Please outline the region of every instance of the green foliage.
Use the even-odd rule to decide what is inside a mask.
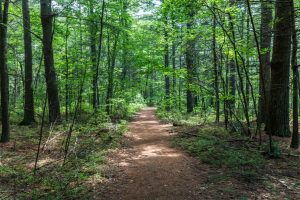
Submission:
[[[111,100],[112,111],[111,116],[112,119],[129,119],[137,112],[142,108],[145,106],[143,100],[142,101],[140,97],[138,97],[131,103],[124,99],[120,98],[115,98]]]
[[[161,107],[159,107],[156,113],[157,116],[162,120],[168,123],[171,123],[176,126],[183,126],[181,125],[188,126],[193,126],[200,125],[206,123],[215,121],[214,120],[215,116],[211,114],[209,108],[206,113],[202,113],[200,110],[202,109],[198,107],[195,108],[195,113],[190,114],[186,114],[185,112],[174,109],[169,112],[168,113],[162,105]]]
[[[200,158],[202,161],[215,167],[222,168],[224,167],[228,169],[233,173],[238,174],[243,178],[250,180],[256,176],[259,169],[264,166],[264,160],[261,154],[257,151],[250,151],[245,147],[237,146],[239,147],[234,147],[231,143],[226,140],[229,138],[229,133],[222,128],[214,127],[206,127],[201,129],[200,129],[197,136],[189,138],[183,137],[178,137],[174,140],[174,144],[178,145],[192,154]]]
[[[272,144],[271,148],[270,149],[270,145],[269,143],[265,143],[264,146],[264,148],[268,154],[271,158],[280,158],[280,157],[282,154],[282,152],[280,147],[278,143],[273,141]]]
[[[2,177],[7,177],[12,176],[16,174],[16,172],[12,167],[0,165],[0,173]]]
[[[76,124],[70,144],[70,152],[65,164],[62,165],[61,159],[56,157],[63,155],[56,154],[49,157],[44,152],[40,159],[47,160],[49,159],[49,163],[38,169],[35,176],[28,168],[29,162],[31,166],[35,156],[35,152],[29,151],[24,158],[20,158],[17,152],[5,152],[3,155],[3,165],[1,159],[0,168],[0,178],[1,182],[0,189],[9,189],[11,187],[22,188],[22,192],[17,192],[17,199],[51,199],[55,200],[64,199],[76,199],[82,195],[89,199],[91,184],[97,183],[103,179],[102,170],[106,154],[112,149],[119,147],[123,135],[127,130],[127,121],[121,120],[116,124],[111,123],[109,118],[105,112],[98,112],[97,114],[86,119],[84,115],[79,119],[80,123]],[[26,134],[26,141],[31,141],[31,145],[37,142],[32,135],[36,135],[36,131],[28,131]],[[68,127],[63,124],[55,127],[53,135],[57,132],[65,132]],[[8,157],[12,160],[12,164],[7,164]],[[17,143],[17,149],[22,147]],[[1,186],[5,183],[5,188]],[[24,145],[28,145],[26,142]],[[54,162],[52,164],[52,158]]]

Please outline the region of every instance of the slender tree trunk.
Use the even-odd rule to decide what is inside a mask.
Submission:
[[[175,108],[177,104],[176,91],[176,81],[177,83],[176,78],[176,46],[175,42],[173,42],[172,47],[172,59],[173,73],[172,82],[173,80],[172,89],[172,94],[174,102],[173,108],[174,106]]]
[[[164,11],[163,16],[164,28],[163,32],[164,36],[164,62],[165,72],[166,74],[164,75],[165,83],[165,107],[167,111],[170,111],[171,107],[170,106],[170,85],[169,66],[169,36],[167,28],[168,26],[168,11]],[[163,0],[160,2],[164,3],[164,1]]]
[[[298,94],[299,90],[299,76],[297,60],[297,50],[298,46],[297,35],[295,19],[295,13],[294,0],[292,3],[292,55],[291,62],[293,73],[293,131],[292,135],[291,148],[298,149],[299,147],[299,125],[298,121],[299,105],[299,98]]]
[[[165,70],[167,70],[167,74],[165,76],[165,90],[166,110],[169,111],[170,111],[170,77],[168,72],[169,68],[169,50],[168,39],[168,35],[166,31],[165,32],[165,47],[164,64]]]
[[[92,103],[94,110],[98,107],[97,102],[98,84],[98,80],[97,63],[97,53],[96,40],[97,30],[97,26],[95,22],[91,21],[89,25],[90,33],[90,51],[92,67],[93,74],[94,72],[92,83],[92,92],[93,90],[92,99]],[[94,15],[94,10],[93,6],[94,6],[91,1],[89,1],[90,5],[90,9],[89,13],[92,19],[93,19]]]
[[[194,20],[195,12],[193,7],[193,3],[189,3],[188,7],[189,11],[188,16],[189,20],[187,23],[187,34],[189,38],[186,43],[186,56],[187,78],[187,113],[189,113],[193,112],[195,103],[194,101],[194,97],[193,86],[195,80],[196,64],[195,58],[196,54],[195,45],[196,42],[194,37],[192,34],[192,30],[194,26]]]
[[[230,118],[232,118],[235,111],[235,107],[236,101],[235,102],[236,94],[236,68],[234,60],[231,58],[230,57],[229,65],[228,76],[229,74],[228,83],[228,90],[229,98],[230,98],[227,102],[227,107],[229,110],[229,112],[228,113]]]
[[[182,78],[179,77],[178,88],[178,107],[181,112],[182,106],[182,88],[183,82]],[[179,58],[179,69],[181,70],[183,65],[182,56],[180,53]]]
[[[216,118],[215,120],[218,124],[220,120],[220,106],[219,89],[219,74],[218,63],[217,52],[216,35],[216,26],[217,26],[216,22],[216,18],[217,17],[213,16],[213,36],[212,44],[213,52],[213,56],[214,74],[214,80],[215,98],[215,102]]]
[[[229,91],[230,99],[228,102],[229,114],[230,118],[232,118],[234,114],[235,110],[235,106],[236,102],[235,97],[236,99],[236,64],[238,63],[235,63],[234,58],[230,58],[229,65]],[[229,20],[231,37],[234,38],[235,36],[234,25],[232,16],[229,12],[228,16]],[[233,45],[235,45],[235,41],[232,41]],[[231,3],[233,6],[232,0]]]
[[[230,91],[229,84],[229,66],[229,59],[227,54],[225,64],[225,78],[223,78],[224,92],[224,96],[227,97],[229,96],[229,89]],[[230,100],[227,98],[225,98],[224,103],[224,120],[226,129],[228,129],[230,113]]]
[[[69,87],[69,63],[68,50],[69,46],[68,48],[69,29],[68,19],[66,19],[66,27],[65,44],[65,60],[66,64],[65,81],[65,115],[66,121],[68,121],[69,115],[69,106],[70,102]]]
[[[247,49],[251,48],[250,47],[250,39],[251,41],[250,32],[250,18],[248,14],[247,19],[247,23],[246,21],[247,27],[247,34],[246,38],[247,42]],[[245,89],[247,101],[246,103],[248,108],[250,105],[250,85],[248,81],[247,82],[247,77],[245,77],[246,84]],[[251,52],[247,51],[246,54],[246,65],[247,69],[250,69],[250,58],[249,53]]]
[[[243,111],[246,119],[247,125],[247,134],[250,135],[251,135],[250,128],[249,109],[247,106],[247,98],[245,92],[244,83],[240,66],[238,58],[238,52],[236,42],[236,35],[234,30],[234,26],[233,19],[230,13],[229,14],[229,18],[231,37],[232,37],[231,39],[233,47],[234,52],[234,56],[236,68],[236,70],[239,80],[239,84],[240,86],[239,91],[241,92],[242,102]],[[231,112],[233,116],[234,114],[234,112],[231,108]],[[247,71],[245,71],[246,75],[247,77]],[[243,63],[244,65],[244,62]]]
[[[292,11],[291,7],[293,1],[289,0],[281,1],[283,0],[276,0],[275,11],[275,18],[276,22],[274,26],[273,57],[272,55],[271,70],[271,86],[270,109],[270,134],[278,136],[290,136],[289,123],[289,75],[290,65],[291,43],[291,32],[292,27],[291,25],[292,19],[291,15]]]
[[[2,133],[0,142],[4,143],[9,141],[10,137],[10,133],[9,114],[9,81],[8,77],[7,56],[7,32],[8,16],[9,0],[5,0],[4,3],[0,2],[0,59],[1,89],[1,93],[2,123]]]
[[[49,122],[52,123],[56,121],[60,121],[61,117],[60,112],[60,106],[58,94],[58,90],[57,79],[54,64],[53,45],[52,47],[53,37],[53,22],[52,9],[51,0],[40,0],[41,10],[41,18],[43,33],[43,49],[44,57],[45,73],[47,89],[48,98],[49,112]]]
[[[93,84],[97,85],[96,86],[97,106],[101,105],[100,104],[100,98],[98,81],[99,77],[99,71],[101,59],[103,35],[104,23],[104,19],[105,9],[106,5],[105,0],[102,0],[102,6],[101,13],[100,26],[99,43],[98,51],[97,64],[96,71],[94,79],[97,82]]]
[[[117,48],[118,44],[119,33],[116,33],[114,42],[113,43],[113,48],[111,53],[110,51],[109,38],[108,41],[108,54],[109,58],[108,67],[109,67],[108,72],[108,83],[106,101],[106,112],[109,114],[111,114],[112,110],[112,102],[111,102],[113,98],[114,80],[114,71],[116,63],[117,52]]]
[[[123,60],[122,67],[122,78],[121,76],[122,83],[122,87],[123,89],[126,88],[126,83],[125,81],[127,76],[128,66],[128,52],[127,45],[128,47],[128,42],[129,36],[128,38],[128,33],[125,31],[123,34],[122,47],[123,45],[122,60]],[[126,18],[128,6],[128,4],[127,0],[126,0],[124,1],[123,2],[122,13],[122,17],[121,22],[122,26],[127,29],[128,27],[128,23]]]
[[[25,60],[25,97],[24,112],[24,116],[23,121],[19,124],[24,125],[29,125],[35,122],[34,111],[34,102],[33,93],[32,80],[33,82],[32,73],[32,40],[30,30],[31,30],[30,15],[29,4],[28,0],[22,0],[23,22],[24,38]]]

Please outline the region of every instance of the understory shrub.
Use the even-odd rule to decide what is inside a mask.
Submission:
[[[194,137],[176,137],[173,144],[178,145],[190,153],[200,158],[203,162],[211,165],[218,168],[225,168],[229,170],[233,173],[241,175],[244,178],[249,179],[259,172],[257,171],[264,166],[264,159],[262,155],[257,151],[253,150],[250,151],[246,146],[241,145],[235,146],[229,141],[230,135],[225,129],[217,127],[204,127],[198,131],[198,135]]]

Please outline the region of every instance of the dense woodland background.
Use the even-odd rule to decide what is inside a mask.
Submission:
[[[0,3],[0,43],[1,117],[2,125],[0,159],[0,190],[3,183],[8,186],[4,190],[15,197],[25,191],[32,190],[32,185],[42,184],[42,179],[36,180],[32,170],[44,179],[49,166],[63,166],[57,174],[65,174],[60,184],[66,183],[71,194],[62,193],[66,188],[49,178],[44,184],[53,188],[43,193],[35,192],[35,198],[43,198],[39,195],[50,194],[56,195],[60,189],[63,197],[81,192],[78,188],[67,184],[82,177],[89,176],[84,172],[78,175],[80,169],[92,167],[83,166],[93,159],[93,171],[102,161],[106,151],[118,145],[122,135],[126,130],[126,121],[130,120],[138,110],[147,105],[158,107],[157,115],[175,126],[190,126],[197,127],[209,124],[214,126],[223,127],[246,143],[250,141],[258,144],[254,149],[260,153],[264,147],[269,157],[277,157],[282,151],[279,142],[285,142],[285,150],[297,158],[299,145],[298,115],[299,105],[298,43],[299,37],[300,1],[296,0],[163,0],[159,1],[144,0],[3,0]],[[69,175],[64,171],[68,167]],[[16,182],[16,177],[23,181]],[[73,170],[74,162],[78,164]]]

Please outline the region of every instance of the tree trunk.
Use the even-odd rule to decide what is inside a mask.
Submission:
[[[125,30],[122,36],[123,39],[122,40],[123,51],[122,54],[122,78],[121,76],[122,84],[122,89],[125,89],[126,87],[126,81],[128,69],[128,47],[129,41],[128,43],[129,36],[127,32]],[[128,3],[127,1],[123,1],[122,11],[122,15],[121,22],[122,26],[126,29],[128,29],[128,20],[126,19],[126,15],[128,14],[127,8],[128,10]]]
[[[174,102],[173,107],[176,107],[177,103],[176,90],[176,86],[177,82],[176,77],[176,46],[175,42],[173,42],[172,47],[172,64],[173,70],[172,85],[172,92],[173,100]]]
[[[229,98],[227,106],[229,110],[229,112],[228,113],[230,118],[232,118],[235,111],[235,106],[236,100],[235,102],[236,90],[236,68],[234,60],[231,57],[229,63],[229,68],[228,91]]]
[[[99,70],[101,58],[102,48],[103,33],[104,25],[104,19],[105,9],[106,3],[105,5],[105,0],[102,0],[102,6],[101,13],[100,26],[99,43],[98,50],[97,65],[94,79],[95,81],[96,88],[96,92],[97,106],[101,105],[100,104],[100,98],[98,82],[99,76]]]
[[[258,118],[259,123],[263,123],[268,124],[266,123],[269,118],[268,113],[269,115],[268,109],[266,104],[269,100],[270,92],[271,68],[270,55],[271,44],[272,34],[272,21],[273,17],[272,12],[272,8],[273,4],[270,0],[264,1],[266,0],[261,0],[261,34],[260,41],[262,53],[261,54],[261,70],[259,71],[264,71],[262,79],[260,79],[260,84],[259,115],[259,120]],[[263,93],[263,84],[265,88],[264,90],[265,90]],[[264,84],[261,82],[264,81]]]
[[[41,10],[41,18],[43,33],[43,49],[44,57],[45,73],[47,89],[48,98],[49,112],[49,122],[52,123],[61,119],[60,110],[60,106],[58,94],[58,88],[56,74],[54,64],[54,59],[52,43],[53,39],[53,24],[51,0],[40,0]]]
[[[234,58],[230,58],[229,65],[229,89],[228,87],[230,97],[228,98],[230,98],[228,102],[229,114],[230,118],[232,118],[235,112],[235,108],[236,100],[235,101],[236,95],[236,71],[237,73],[236,66],[237,62],[234,61]],[[234,38],[235,36],[234,24],[232,15],[230,14],[232,13],[228,13],[229,22],[230,30],[230,37]],[[234,5],[233,1],[230,1],[231,6]],[[235,41],[232,41],[232,45],[235,46]],[[234,48],[235,50],[235,47]],[[235,53],[236,55],[236,52]]]
[[[5,0],[4,3],[0,2],[0,63],[1,85],[1,97],[2,119],[2,129],[1,142],[5,143],[9,141],[10,137],[9,115],[9,81],[8,77],[7,56],[7,30],[8,16],[9,0]]]
[[[217,55],[216,38],[216,26],[217,26],[216,22],[216,18],[217,17],[213,16],[213,37],[212,44],[213,52],[213,56],[214,74],[214,80],[215,98],[215,102],[216,118],[215,120],[218,124],[220,120],[220,106],[219,89],[219,77],[218,60]]]
[[[69,110],[70,100],[69,83],[69,65],[68,46],[68,40],[70,32],[69,31],[69,26],[68,19],[66,19],[66,25],[65,42],[65,60],[66,64],[65,79],[65,118],[67,122],[69,118]]]
[[[116,63],[117,52],[117,48],[118,44],[119,33],[116,33],[114,42],[112,52],[110,52],[109,37],[108,38],[108,55],[109,59],[108,66],[109,67],[108,72],[108,83],[106,101],[106,112],[109,114],[111,114],[112,110],[112,102],[114,85],[114,71]]]
[[[299,129],[298,116],[299,110],[298,112],[299,106],[299,98],[298,94],[299,90],[299,75],[297,61],[297,49],[298,45],[297,38],[297,33],[295,21],[295,15],[294,0],[292,3],[292,55],[291,62],[293,73],[293,131],[292,135],[291,148],[298,149],[299,147]]]
[[[275,11],[275,20],[276,22],[274,28],[273,54],[272,58],[271,67],[271,85],[270,108],[270,134],[277,136],[290,136],[289,123],[289,76],[290,64],[291,42],[291,28],[292,30],[291,21],[292,23],[291,13],[292,9],[291,8],[292,3],[291,0],[282,1],[280,0],[276,0]]]
[[[90,51],[92,67],[92,72],[94,73],[92,83],[92,92],[93,90],[92,99],[92,103],[94,110],[98,107],[97,95],[98,93],[98,84],[97,59],[97,51],[96,42],[97,28],[97,24],[93,21],[91,21],[89,25],[90,33]],[[91,1],[89,1],[90,5],[89,4],[90,8],[90,18],[93,19],[94,15],[94,10],[93,5]]]
[[[164,9],[163,13],[164,31],[163,29],[164,39],[164,61],[165,73],[164,77],[165,81],[165,107],[166,111],[170,111],[170,85],[169,66],[169,36],[167,28],[168,28],[168,11]],[[160,2],[164,3],[164,1],[163,0]]]
[[[169,51],[168,38],[168,34],[166,30],[164,31],[165,41],[165,49],[164,54],[165,52],[164,59],[164,66],[167,73],[165,76],[165,96],[166,110],[169,111],[170,111],[170,77],[168,72],[169,70]]]
[[[192,30],[194,26],[195,20],[194,21],[195,12],[193,7],[193,3],[189,3],[188,8],[188,13],[187,17],[189,18],[187,24],[187,34],[189,39],[187,40],[186,45],[186,57],[187,77],[187,113],[189,113],[193,112],[194,108],[194,103],[195,105],[194,98],[193,85],[195,80],[196,64],[195,58],[196,54],[195,46],[196,40],[192,34]]]
[[[34,102],[33,93],[32,80],[33,82],[32,73],[32,40],[30,30],[31,30],[30,17],[29,3],[28,0],[22,0],[23,22],[24,38],[25,60],[25,94],[24,113],[24,117],[21,123],[19,124],[24,125],[29,125],[35,122],[34,113]]]

